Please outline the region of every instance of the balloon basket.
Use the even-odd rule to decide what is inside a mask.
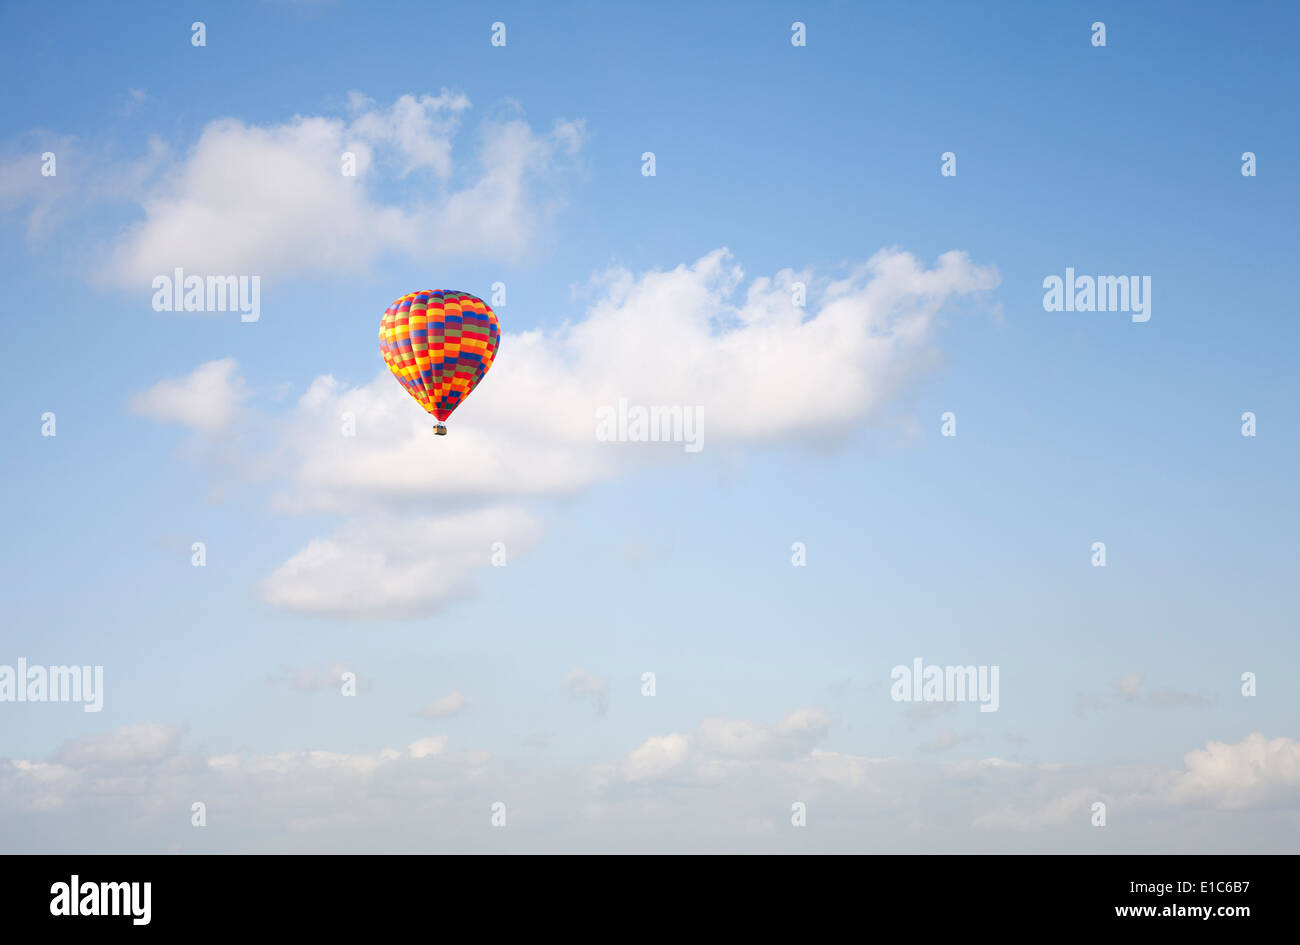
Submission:
[[[447,429],[445,425],[440,422],[433,427],[433,433],[436,435],[443,436],[447,435]]]

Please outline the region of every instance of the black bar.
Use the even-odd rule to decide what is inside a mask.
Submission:
[[[922,936],[936,930],[1119,929],[1128,926],[1159,935],[1195,932],[1228,937],[1246,930],[1295,928],[1294,859],[1274,856],[906,856],[765,858],[627,857],[601,864],[582,856],[543,864],[536,857],[296,856],[17,856],[5,859],[11,877],[0,893],[0,912],[7,933],[22,929],[68,935],[114,929],[126,934],[283,930],[299,933],[419,929],[451,935],[463,922],[482,935],[523,923],[534,934],[605,935],[620,929],[679,935],[710,926],[771,934],[787,926],[802,936],[845,921],[863,937],[898,924]],[[69,911],[74,874],[80,891],[79,909],[99,905],[103,883],[139,883],[139,901],[113,886],[104,902],[118,896],[120,916],[52,915],[52,908]],[[149,883],[148,923],[142,923],[144,883]]]

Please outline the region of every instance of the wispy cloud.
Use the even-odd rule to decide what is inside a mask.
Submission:
[[[705,719],[694,730],[648,736],[618,759],[581,768],[521,768],[481,750],[456,749],[445,734],[421,737],[397,747],[346,753],[324,749],[209,755],[183,749],[180,727],[160,724],[132,726],[68,742],[50,760],[0,760],[0,824],[12,849],[112,849],[119,837],[111,825],[130,822],[140,849],[160,849],[177,840],[175,818],[199,797],[228,825],[216,835],[197,830],[185,843],[219,850],[336,849],[342,844],[363,849],[480,848],[491,802],[526,811],[533,829],[501,834],[507,849],[786,849],[795,836],[789,820],[792,801],[807,804],[809,832],[798,834],[799,849],[1051,850],[1090,822],[1092,804],[1099,800],[1126,813],[1123,825],[1114,824],[1112,850],[1167,848],[1171,829],[1194,850],[1286,850],[1297,836],[1293,809],[1300,794],[1300,742],[1254,733],[1235,744],[1213,743],[1188,753],[1179,767],[1151,768],[1018,764],[997,758],[924,763],[826,750],[831,721],[819,708],[793,711],[774,724],[744,719]],[[30,812],[59,811],[57,822],[44,817],[34,830]],[[481,822],[463,815],[474,808],[485,812]]]
[[[1112,684],[1110,694],[1106,696],[1083,692],[1076,693],[1075,700],[1076,713],[1082,714],[1088,711],[1103,711],[1122,705],[1153,707],[1186,707],[1203,706],[1209,704],[1208,698],[1201,694],[1173,689],[1152,690],[1145,686],[1146,678],[1143,673],[1128,673],[1115,680]]]
[[[565,676],[564,685],[572,698],[592,700],[598,716],[604,716],[608,710],[610,699],[608,678],[576,666]]]
[[[461,691],[456,690],[431,702],[419,712],[422,717],[433,719],[449,718],[460,713],[466,707],[466,699]]]
[[[139,724],[120,728],[110,732],[79,737],[65,743],[55,755],[55,762],[80,769],[102,766],[123,766],[158,763],[176,754],[184,730],[183,726],[160,724]]]
[[[351,666],[344,661],[333,661],[322,665],[298,667],[299,668],[283,667],[281,675],[274,677],[273,681],[287,686],[290,690],[306,693],[313,693],[323,691],[339,691],[343,687],[345,674],[350,672],[356,675]],[[363,680],[358,676],[356,680],[359,689],[363,686]]]

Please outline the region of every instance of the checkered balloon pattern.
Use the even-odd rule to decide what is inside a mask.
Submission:
[[[491,366],[499,346],[500,330],[496,315],[484,301],[472,295],[457,291],[422,290],[407,294],[390,305],[384,313],[379,334],[380,351],[389,369],[411,396],[440,421],[445,421],[475,388]]]

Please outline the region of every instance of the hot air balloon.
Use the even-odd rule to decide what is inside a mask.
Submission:
[[[500,342],[500,329],[496,314],[481,299],[463,292],[446,290],[423,290],[407,294],[390,305],[383,315],[379,334],[380,352],[391,373],[413,398],[440,422],[433,427],[436,435],[446,435],[445,421],[476,387],[492,365]]]

